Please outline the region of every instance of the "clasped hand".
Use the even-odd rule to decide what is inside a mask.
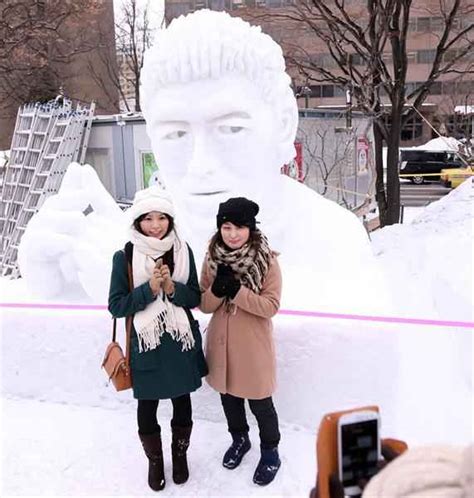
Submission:
[[[211,288],[212,293],[217,297],[221,298],[226,297],[233,299],[236,295],[240,289],[241,285],[239,280],[235,276],[233,271],[231,267],[227,265],[219,264],[217,268],[217,273]]]
[[[168,295],[173,294],[175,289],[175,285],[171,277],[170,269],[165,263],[160,266],[155,266],[152,276],[150,280],[150,287],[152,291],[155,296],[159,293],[161,289]]]

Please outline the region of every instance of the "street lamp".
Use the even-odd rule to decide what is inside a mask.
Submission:
[[[346,90],[346,108],[347,106],[346,115],[346,128],[349,128],[348,129],[352,127],[352,93],[350,88],[349,86]]]
[[[309,98],[312,92],[310,87],[306,85],[301,89],[301,94],[304,95],[305,101],[305,108],[307,109],[309,106]]]

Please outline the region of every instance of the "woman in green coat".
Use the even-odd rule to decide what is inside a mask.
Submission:
[[[172,441],[173,481],[178,484],[186,482],[189,476],[186,454],[192,427],[192,411],[190,393],[202,386],[201,378],[208,373],[202,349],[202,342],[198,323],[193,317],[190,309],[198,306],[200,302],[200,290],[192,250],[178,235],[174,223],[174,209],[168,193],[155,186],[137,192],[132,207],[127,211],[131,224],[129,232],[130,240],[124,249],[114,254],[109,297],[109,310],[115,318],[133,316],[130,351],[130,361],[134,396],[138,401],[137,411],[138,433],[149,462],[148,483],[154,491],[164,489],[165,482],[160,425],[157,420],[157,410],[160,399],[171,399],[173,406],[173,417],[171,421]],[[133,288],[130,292],[127,267],[128,262],[132,264]]]

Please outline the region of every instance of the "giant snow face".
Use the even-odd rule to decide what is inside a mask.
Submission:
[[[165,184],[172,192],[175,203],[185,223],[202,232],[200,239],[203,244],[215,228],[215,218],[219,204],[231,197],[243,196],[262,202],[269,202],[272,197],[272,189],[279,180],[281,164],[279,150],[282,134],[275,109],[261,98],[260,93],[254,84],[240,75],[227,75],[218,80],[204,80],[175,85],[159,90],[149,103],[147,129]]]

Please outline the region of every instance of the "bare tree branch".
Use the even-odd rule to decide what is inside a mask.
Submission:
[[[407,95],[406,91],[408,68],[408,46],[410,22],[414,16],[412,0],[367,0],[363,3],[348,2],[344,0],[301,0],[277,14],[265,9],[253,19],[298,29],[303,25],[317,43],[305,42],[304,35],[297,43],[281,39],[287,59],[288,67],[308,83],[326,83],[350,89],[355,106],[373,119],[376,146],[377,182],[376,188],[382,225],[397,222],[399,217],[398,152],[403,121],[409,118],[411,108],[420,108],[436,81],[446,74],[471,74],[474,67],[467,60],[474,47],[472,37],[474,25],[455,27],[455,21],[465,14],[473,11],[473,4],[459,0],[439,0],[437,8],[433,8],[431,17],[441,21],[441,28],[435,49],[434,57],[425,80]],[[382,175],[381,142],[383,138],[388,145],[387,182],[385,186]],[[324,51],[324,59],[311,52],[314,46],[320,47],[320,51]],[[390,53],[390,62],[385,58]]]

